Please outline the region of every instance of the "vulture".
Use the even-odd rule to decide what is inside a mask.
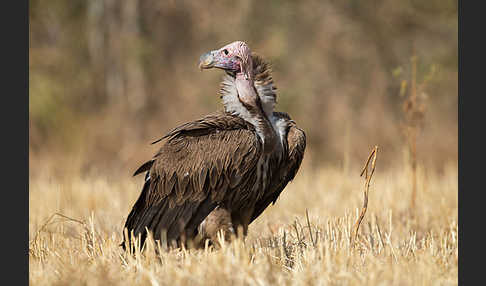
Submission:
[[[200,70],[215,68],[224,70],[225,74],[221,83],[220,96],[225,109],[181,125],[151,144],[166,140],[155,156],[136,170],[134,176],[145,172],[145,180],[141,193],[128,216],[125,225],[128,236],[124,236],[123,248],[132,237],[139,237],[142,246],[149,230],[154,238],[167,246],[189,245],[189,241],[201,243],[207,240],[211,243],[217,243],[217,232],[223,231],[225,239],[230,239],[232,234],[247,234],[249,225],[271,204],[275,202],[289,181],[293,180],[301,164],[306,146],[306,135],[286,113],[274,111],[276,95],[269,64],[258,55],[253,53],[245,42],[237,41],[216,50],[204,54],[200,57],[199,66]]]

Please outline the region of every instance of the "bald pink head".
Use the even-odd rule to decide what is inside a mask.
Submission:
[[[253,76],[253,70],[251,56],[251,50],[245,42],[241,41],[235,41],[217,50],[211,51],[205,54],[200,57],[199,66],[202,69],[219,68],[229,72],[242,73],[252,78]]]

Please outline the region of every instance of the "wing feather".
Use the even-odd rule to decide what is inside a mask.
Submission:
[[[251,180],[241,180],[247,177],[254,177],[255,167],[262,153],[261,141],[252,127],[243,120],[229,114],[209,115],[204,119],[182,125],[172,131],[164,137],[168,140],[150,162],[149,176],[139,197],[127,219],[125,226],[129,231],[133,230],[135,235],[141,234],[143,241],[146,236],[145,227],[152,231],[155,239],[161,239],[165,231],[167,236],[167,241],[180,241],[181,237],[191,238],[196,234],[198,226],[211,211],[219,204],[232,204],[237,208],[248,203],[246,199],[251,199]],[[143,166],[149,166],[146,162]]]
[[[250,223],[254,220],[272,203],[274,204],[288,183],[293,180],[299,169],[303,158],[306,145],[306,137],[305,133],[302,129],[298,128],[294,121],[290,120],[287,114],[280,115],[288,118],[290,125],[287,134],[287,145],[288,145],[286,158],[277,169],[277,176],[273,175],[271,178],[271,182],[263,197],[257,201]],[[274,162],[277,160],[271,160]]]

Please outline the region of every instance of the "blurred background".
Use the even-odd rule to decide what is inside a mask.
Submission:
[[[48,173],[54,176],[108,174],[129,177],[138,166],[150,158],[161,145],[149,145],[177,125],[222,108],[218,93],[222,71],[216,70],[202,72],[196,67],[200,55],[236,40],[246,41],[253,51],[263,56],[272,63],[274,81],[278,89],[277,110],[287,112],[307,134],[307,148],[303,165],[308,166],[333,166],[357,173],[374,145],[380,146],[380,168],[402,165],[410,159],[406,131],[409,126],[417,129],[416,150],[418,163],[440,172],[448,162],[457,162],[458,135],[458,23],[457,0],[358,1],[354,0],[310,1],[179,1],[52,0],[48,1],[30,0],[29,92],[29,142],[30,178]],[[410,105],[405,104],[412,93],[418,102],[412,111],[414,120],[410,121]]]

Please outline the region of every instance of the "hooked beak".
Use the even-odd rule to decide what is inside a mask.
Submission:
[[[205,69],[209,69],[213,67],[214,67],[214,58],[213,53],[212,51],[201,55],[199,62],[199,65],[198,65],[201,70]]]
[[[218,50],[214,50],[207,53],[203,54],[200,58],[198,66],[201,70],[205,69],[218,68],[229,72],[233,72],[237,71],[240,67],[238,57],[234,56],[230,56],[222,55],[222,52]]]

